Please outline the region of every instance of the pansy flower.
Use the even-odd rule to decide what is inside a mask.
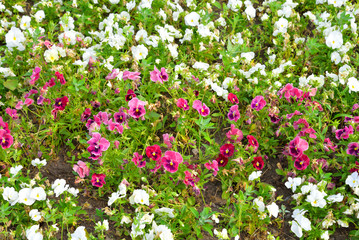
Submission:
[[[261,110],[262,109],[266,106],[266,101],[265,101],[263,96],[257,96],[252,100],[251,104],[251,108],[256,110],[257,111]]]
[[[308,156],[304,154],[301,155],[297,158],[296,158],[294,162],[294,166],[299,170],[304,170],[309,166],[310,162],[310,160]]]
[[[177,107],[178,107],[186,111],[187,110],[189,110],[189,106],[187,100],[183,99],[184,98],[179,98],[176,103]]]
[[[233,105],[230,109],[228,115],[229,120],[232,121],[234,120],[236,123],[240,117],[240,113],[238,109],[238,105]]]
[[[104,174],[98,174],[94,173],[92,176],[91,182],[93,186],[100,187],[98,188],[103,187],[104,184],[106,184],[105,179],[106,175]]]
[[[60,72],[55,72],[55,76],[57,77],[57,81],[58,79],[62,85],[66,84],[66,80],[64,78],[63,74],[59,73]]]
[[[131,100],[136,97],[136,95],[132,89],[129,89],[127,92],[126,96],[125,97],[126,102],[130,101]]]
[[[250,135],[247,136],[248,144],[247,148],[251,146],[254,148],[254,152],[258,152],[257,151],[259,147],[259,144],[257,140],[254,136]]]
[[[236,95],[232,93],[229,93],[228,96],[228,100],[233,104],[238,104],[239,102],[239,101]]]
[[[232,156],[234,153],[234,151],[235,149],[233,144],[223,144],[225,145],[221,146],[220,151],[220,153],[224,156],[228,158]]]
[[[147,161],[143,160],[143,156],[141,155],[137,152],[136,151],[133,155],[132,162],[134,162],[134,163],[137,167],[141,168],[145,167],[146,163],[146,162]]]
[[[88,120],[90,118],[91,114],[91,110],[90,108],[86,108],[84,112],[82,113],[81,117],[81,121],[84,122]]]
[[[231,130],[226,133],[227,138],[230,142],[234,143],[238,143],[243,139],[243,135],[242,131],[236,128],[234,124],[231,124]]]
[[[213,175],[216,176],[218,171],[219,171],[218,166],[218,162],[216,160],[212,160],[214,161],[206,163],[203,165],[209,170],[213,170],[213,172],[214,170]]]
[[[123,80],[128,80],[126,79],[135,80],[142,78],[140,76],[141,73],[140,72],[136,72],[124,71],[123,76],[122,75]]]
[[[64,110],[69,101],[67,96],[65,96],[61,98],[56,98],[55,102],[54,107],[56,110]]]
[[[309,147],[308,143],[306,140],[302,139],[301,138],[297,136],[289,143],[289,154],[294,157],[297,158],[301,155],[302,155],[304,151],[306,151]]]
[[[352,126],[350,124],[348,128],[346,125],[344,129],[340,129],[336,130],[335,134],[337,139],[339,140],[342,139],[348,139],[350,134],[353,134],[354,132],[354,130]]]
[[[223,155],[224,154],[218,154],[220,155],[216,158],[217,164],[218,162],[218,167],[224,167],[226,166],[228,162],[228,158]]]
[[[164,157],[162,157],[162,164],[165,170],[166,170],[172,173],[176,172],[178,170],[179,164],[183,162],[183,159],[180,153],[172,151],[166,151]]]
[[[146,112],[144,106],[146,103],[142,101],[137,98],[134,98],[128,102],[129,107],[128,114],[132,117],[137,119],[144,116]]]
[[[6,108],[5,112],[13,119],[18,119],[19,117],[17,113],[17,110],[16,109]]]
[[[113,69],[111,73],[110,73],[104,78],[107,80],[111,80],[116,78],[120,73],[119,69]]]
[[[264,162],[261,156],[257,156],[259,157],[254,157],[252,163],[253,167],[257,169],[258,170],[262,170],[264,166]]]
[[[77,162],[78,163],[74,165],[73,169],[75,172],[79,174],[80,178],[86,178],[84,177],[89,176],[90,170],[86,164],[86,163],[80,160]]]
[[[155,65],[154,67],[154,71],[151,71],[150,74],[150,79],[154,82],[158,82],[163,83],[164,81],[168,81],[168,74],[166,72],[165,68],[162,67],[160,72],[156,67]]]
[[[37,80],[38,80],[40,76],[41,68],[37,67],[36,66],[33,70],[33,72],[31,76],[30,75],[31,80],[30,81],[30,85],[34,85]]]
[[[357,142],[353,142],[348,144],[347,154],[355,156],[357,156],[358,158],[359,154],[359,144]]]
[[[167,148],[171,149],[172,147],[172,141],[173,143],[175,139],[172,135],[171,137],[168,133],[164,134],[163,135],[163,140],[165,145],[166,143],[167,147]]]
[[[8,131],[4,129],[0,129],[0,144],[4,150],[5,149],[6,149],[10,147],[13,143],[13,138],[9,131]]]
[[[183,181],[186,186],[190,185],[190,186],[194,187],[196,183],[200,180],[199,177],[191,173],[187,170],[183,173],[185,173],[185,179]]]
[[[146,153],[147,157],[151,159],[156,161],[160,160],[162,153],[160,147],[158,145],[154,145],[152,146],[148,146],[146,149]]]
[[[199,100],[195,100],[192,107],[198,111],[201,116],[206,116],[210,114],[210,109],[203,103]]]

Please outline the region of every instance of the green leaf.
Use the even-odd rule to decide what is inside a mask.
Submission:
[[[195,216],[197,219],[199,216],[199,214],[197,210],[193,207],[192,207],[188,209],[190,209],[190,210]]]
[[[11,90],[15,90],[18,85],[18,81],[15,79],[10,79],[6,81],[5,80],[4,85],[5,87]]]

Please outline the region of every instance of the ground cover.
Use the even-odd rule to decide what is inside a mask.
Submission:
[[[124,1],[115,0],[65,1],[59,0],[25,1],[8,0],[0,3],[0,75],[2,79],[0,87],[0,239],[9,239],[282,239],[355,239],[359,237],[358,223],[359,213],[359,114],[357,70],[359,65],[357,22],[359,6],[355,1],[337,0],[293,0],[239,1],[154,0]]]

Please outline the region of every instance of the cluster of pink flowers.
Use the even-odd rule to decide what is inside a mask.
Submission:
[[[13,138],[10,131],[8,127],[8,123],[4,122],[2,117],[0,117],[0,144],[3,149],[5,149],[10,148],[10,147],[13,143]]]
[[[304,154],[304,151],[308,150],[309,146],[308,142],[298,136],[296,136],[289,144],[289,153],[294,159],[294,165],[298,170],[302,170],[306,169],[309,165],[310,164],[310,160],[308,156]]]
[[[95,132],[93,133],[92,134],[92,138],[87,142],[90,146],[87,149],[90,154],[91,154],[90,158],[94,160],[100,159],[98,158],[102,156],[102,152],[106,151],[109,147],[110,146],[110,142],[106,139],[102,137],[100,133]]]
[[[195,100],[193,103],[192,107],[196,110],[197,110],[200,115],[206,117],[204,116],[208,116],[210,113],[210,109],[206,106],[207,105],[203,103],[199,100]]]

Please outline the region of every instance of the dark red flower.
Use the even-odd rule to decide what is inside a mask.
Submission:
[[[62,85],[66,84],[66,80],[64,79],[63,74],[59,73],[60,72],[55,72],[55,74],[57,78],[60,82]]]
[[[262,170],[264,166],[264,162],[261,156],[256,157],[252,158],[254,159],[252,162],[253,167],[257,169],[258,170]]]
[[[254,152],[257,152],[259,145],[259,144],[255,137],[251,135],[249,135],[247,136],[248,142],[248,147],[252,146],[254,148]]]
[[[232,93],[229,93],[228,96],[228,100],[233,104],[238,104],[239,102],[239,101],[236,95]]]
[[[297,158],[295,159],[294,166],[299,170],[304,170],[309,166],[310,162],[310,160],[308,156],[304,154],[301,155]]]
[[[220,155],[216,158],[217,164],[218,162],[218,167],[224,167],[226,166],[228,162],[228,158],[223,155],[224,154],[218,154]]]
[[[195,90],[193,91],[196,97],[199,95],[199,91],[197,90]]]
[[[82,113],[81,117],[81,121],[84,122],[88,120],[91,115],[91,109],[87,108],[86,108],[84,112]]]
[[[148,146],[146,149],[146,153],[147,157],[151,159],[156,161],[160,160],[162,153],[160,147],[158,145],[154,145],[152,146]]]
[[[69,101],[67,96],[65,96],[61,98],[57,98],[55,101],[54,109],[55,108],[57,110],[64,110]]]
[[[235,149],[233,144],[223,144],[225,145],[221,146],[220,151],[220,153],[224,156],[228,158],[232,156],[234,153],[234,149]]]

